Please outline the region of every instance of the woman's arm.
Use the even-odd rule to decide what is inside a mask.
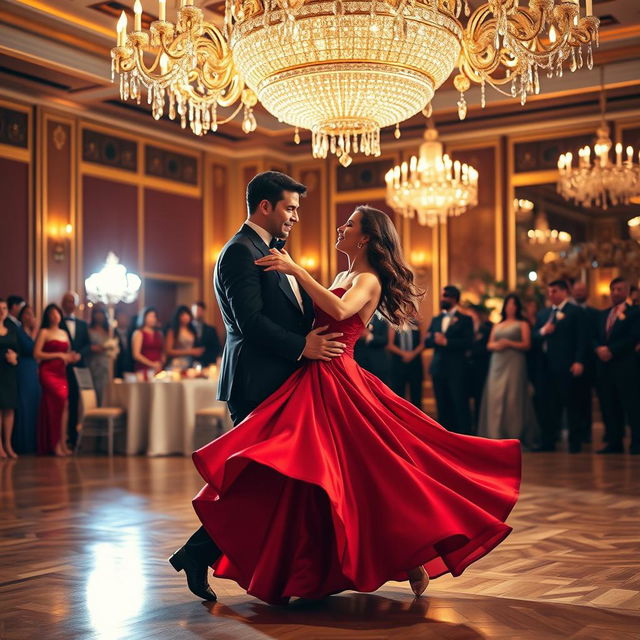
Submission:
[[[531,331],[529,323],[520,321],[521,331],[521,340],[517,341],[508,339],[502,339],[501,341],[505,347],[513,348],[518,350],[527,351],[531,348]]]
[[[487,349],[490,351],[498,351],[502,349],[502,340],[495,341],[494,337],[495,331],[498,325],[494,325],[491,330],[491,331],[487,345]]]
[[[133,333],[132,340],[132,353],[134,360],[141,363],[150,368],[155,368],[157,363],[153,362],[144,356],[141,351],[143,340],[142,330],[138,329]]]
[[[388,335],[387,350],[391,353],[395,354],[402,357],[406,353],[395,345],[395,331],[394,327],[390,325],[388,328]]]
[[[52,360],[58,358],[62,359],[65,363],[69,361],[69,354],[65,352],[53,352],[55,353],[45,352],[42,350],[46,337],[46,330],[40,330],[37,336],[33,351],[34,358],[39,362],[46,360]]]
[[[308,272],[294,262],[285,249],[281,252],[273,248],[269,255],[255,261],[257,265],[266,267],[264,271],[278,271],[282,273],[293,275],[307,292],[317,306],[337,320],[343,320],[358,313],[373,299],[379,297],[380,291],[380,284],[376,276],[370,273],[361,273],[353,279],[351,288],[340,298],[314,280]]]

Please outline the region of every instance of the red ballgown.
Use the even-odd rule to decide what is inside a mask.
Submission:
[[[449,572],[456,576],[499,544],[512,530],[505,522],[518,497],[521,473],[521,452],[518,440],[494,440],[451,433],[399,396],[353,360],[353,347],[364,326],[358,315],[339,322],[316,307],[316,326],[329,325],[328,331],[341,331],[348,349],[343,356],[329,361],[308,361],[233,430],[193,453],[194,464],[207,483],[192,502],[198,517],[223,554],[213,566],[215,577],[233,579],[251,594],[269,603],[284,604],[292,595],[313,599],[349,589],[365,592],[373,591],[389,580],[407,580],[407,570],[423,564],[432,579]],[[338,296],[346,290],[333,289]]]
[[[38,415],[37,440],[37,454],[53,454],[62,434],[62,418],[69,393],[65,362],[59,358],[42,361],[39,366],[39,376],[42,392]],[[43,351],[51,353],[66,353],[69,348],[69,342],[58,340],[47,340],[43,346]]]

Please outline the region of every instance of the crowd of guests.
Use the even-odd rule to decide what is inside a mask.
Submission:
[[[426,331],[416,326],[394,331],[379,315],[373,318],[356,345],[355,357],[362,366],[382,379],[397,393],[421,409],[423,380],[422,351],[433,349],[430,369],[439,422],[448,429],[465,434],[496,438],[519,438],[525,448],[534,451],[553,451],[558,447],[563,426],[567,427],[569,452],[578,453],[592,438],[592,409],[594,390],[598,398],[604,426],[604,446],[597,453],[622,453],[626,425],[631,433],[629,453],[640,454],[640,403],[636,397],[640,386],[640,309],[637,290],[620,277],[610,283],[610,306],[603,311],[589,306],[587,286],[581,282],[552,281],[547,287],[547,305],[539,311],[513,293],[505,297],[500,321],[493,325],[480,308],[461,308],[460,291],[453,285],[444,287],[440,300],[441,314],[435,315]]]
[[[93,306],[89,323],[77,316],[79,297],[75,292],[66,292],[59,306],[53,302],[45,308],[39,322],[32,306],[22,296],[12,295],[0,301],[0,459],[15,458],[22,453],[53,454],[59,456],[69,456],[77,440],[79,390],[74,368],[87,367],[90,372],[99,406],[104,403],[105,393],[111,377],[122,377],[129,372],[146,378],[164,368],[185,369],[199,364],[203,367],[216,363],[222,349],[216,330],[205,322],[205,304],[199,300],[190,307],[181,306],[175,311],[172,321],[163,328],[155,308],[147,307],[131,320],[124,311],[116,314],[117,326],[111,332],[106,310],[100,306]]]

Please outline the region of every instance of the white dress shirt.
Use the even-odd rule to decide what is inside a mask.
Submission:
[[[244,224],[256,232],[263,241],[268,249],[273,237],[268,231],[256,224],[248,220]],[[295,277],[285,273],[301,311],[304,312],[303,302],[298,283]]]
[[[76,339],[75,338],[76,330],[76,319],[74,314],[64,317],[64,321],[67,327],[72,340]]]
[[[456,304],[456,306],[445,313],[442,319],[441,326],[441,331],[444,335],[448,329],[450,325],[452,319],[455,315],[458,309]]]

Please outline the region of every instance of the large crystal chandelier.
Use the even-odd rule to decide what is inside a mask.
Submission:
[[[419,148],[419,157],[413,156],[409,162],[403,162],[388,171],[385,177],[387,188],[386,201],[395,211],[404,216],[412,218],[417,215],[419,224],[432,226],[450,216],[461,215],[467,208],[477,205],[478,183],[478,173],[474,168],[451,159],[448,155],[442,153],[442,146],[433,123],[429,120],[429,125],[424,134],[424,141]]]
[[[530,0],[522,7],[519,0],[488,0],[472,13],[467,0],[226,0],[223,30],[203,21],[201,12],[184,0],[175,26],[165,20],[161,1],[160,19],[151,24],[150,33],[143,32],[138,19],[133,34],[121,30],[118,45],[112,52],[115,71],[125,74],[123,96],[138,95],[138,83],[153,87],[150,103],[158,103],[154,113],[159,115],[163,92],[173,96],[180,116],[187,110],[201,113],[196,132],[214,128],[213,106],[200,106],[201,95],[212,93],[229,105],[242,98],[244,82],[272,115],[291,126],[311,130],[314,157],[325,157],[331,152],[347,167],[353,154],[380,155],[380,128],[396,125],[423,110],[456,66],[459,71],[453,81],[460,94],[458,109],[460,118],[467,116],[465,93],[473,83],[481,84],[481,103],[484,108],[486,84],[525,103],[527,96],[540,92],[539,69],[561,76],[565,62],[572,71],[582,66],[584,46],[588,67],[592,66],[592,43],[597,43],[598,19],[591,15],[591,0],[581,9],[580,0]],[[150,80],[163,54],[171,63],[170,70]],[[151,68],[144,67],[143,51],[149,47],[158,54]]]
[[[578,165],[573,167],[573,155],[570,151],[561,155],[558,160],[559,177],[557,185],[558,192],[565,198],[585,207],[596,206],[606,210],[609,205],[628,205],[633,197],[640,195],[640,150],[637,164],[633,162],[634,149],[630,146],[626,146],[626,159],[623,161],[623,146],[620,142],[615,145],[615,164],[610,157],[610,151],[613,146],[605,116],[606,98],[604,87],[604,67],[601,67],[601,83],[600,102],[601,120],[593,150],[593,165],[591,159],[591,149],[587,145],[578,151]]]

